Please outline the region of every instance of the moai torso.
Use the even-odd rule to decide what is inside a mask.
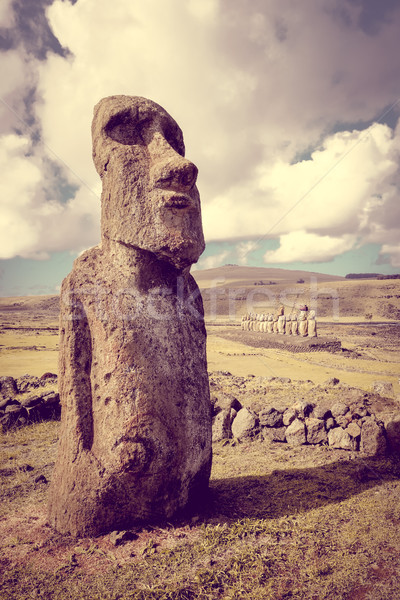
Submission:
[[[286,336],[287,335],[291,335],[292,333],[292,323],[291,318],[289,315],[286,320],[285,329]]]
[[[160,106],[141,98],[119,96],[103,99],[96,108],[93,129],[94,161],[103,181],[102,208],[102,243],[77,259],[70,275],[64,280],[61,295],[59,380],[62,406],[62,421],[58,455],[49,493],[49,521],[59,531],[77,536],[96,535],[135,524],[168,519],[195,502],[201,502],[208,485],[211,463],[211,422],[202,300],[197,285],[189,273],[190,266],[200,255],[204,246],[201,226],[199,196],[195,184],[197,170],[184,156],[183,141],[178,126]]]
[[[298,331],[299,335],[304,337],[307,336],[308,330],[307,315],[307,311],[301,310],[300,311],[298,318]]]
[[[317,328],[315,316],[315,311],[311,310],[308,315],[308,337],[317,337]]]

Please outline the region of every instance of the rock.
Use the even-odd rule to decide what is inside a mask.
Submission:
[[[325,427],[327,431],[328,431],[335,427],[336,425],[336,424],[335,420],[331,417],[325,421]]]
[[[336,419],[338,417],[343,416],[349,411],[349,407],[345,404],[342,402],[336,402],[331,408],[331,412],[332,416]]]
[[[337,424],[345,429],[351,421],[351,417],[352,419],[350,412],[348,411],[345,416],[342,416],[336,417],[336,422]]]
[[[8,397],[9,398],[4,398],[1,400],[0,401],[0,410],[4,410],[4,412],[7,407],[7,406],[14,405],[20,405],[20,402],[19,402],[15,399]]]
[[[283,425],[288,426],[296,419],[297,415],[297,411],[292,408],[288,408],[283,414]]]
[[[132,541],[138,538],[138,535],[131,531],[114,531],[110,534],[109,538],[111,542],[114,546],[118,546],[123,544],[129,541]]]
[[[354,449],[351,437],[342,427],[335,427],[328,432],[328,438],[329,446],[337,449],[352,450]]]
[[[212,452],[212,431],[203,304],[198,286],[189,271],[204,250],[199,194],[196,186],[197,168],[185,158],[182,131],[165,110],[150,100],[128,96],[111,96],[100,101],[95,108],[92,129],[94,163],[102,182],[101,244],[86,251],[76,259],[72,270],[62,285],[60,300],[60,334],[59,391],[63,408],[57,459],[49,490],[48,521],[57,531],[74,536],[95,536],[137,525],[165,521],[203,501],[208,489]]]
[[[373,392],[380,395],[380,396],[392,398],[394,397],[394,390],[393,385],[391,382],[383,381],[375,381],[373,384]]]
[[[264,427],[260,430],[264,440],[275,442],[286,442],[286,427],[278,427],[276,428]]]
[[[319,444],[327,441],[328,437],[325,428],[324,420],[315,418],[309,418],[311,417],[305,419],[307,443],[312,444]]]
[[[4,399],[13,398],[18,392],[17,386],[15,381],[13,377],[7,376],[2,376],[0,379],[0,398],[3,397]]]
[[[238,412],[242,407],[241,403],[231,394],[222,393],[213,397],[212,401],[213,405],[213,411],[216,415],[219,411],[233,408]]]
[[[385,454],[387,447],[386,441],[383,428],[377,423],[373,417],[366,417],[363,422],[361,432],[360,451],[369,456],[381,456]]]
[[[6,406],[5,411],[6,414],[11,413],[21,413],[23,409],[23,407],[19,403],[17,404],[10,404]]]
[[[299,419],[295,419],[286,429],[286,440],[289,445],[294,446],[299,446],[306,443],[306,431],[304,422],[300,421]]]
[[[262,410],[259,414],[260,425],[263,427],[281,427],[283,424],[283,417],[281,412],[273,407],[271,407]]]
[[[323,384],[326,386],[335,386],[339,384],[340,382],[340,380],[338,378],[334,377],[329,379]]]
[[[41,375],[40,380],[57,380],[57,374],[51,373],[52,372],[47,372]]]
[[[231,426],[231,413],[230,409],[225,409],[218,413],[214,419],[212,430],[212,441],[216,442],[220,441],[224,439],[228,439],[232,437]]]
[[[239,440],[254,437],[258,432],[258,419],[256,415],[252,412],[246,408],[242,408],[237,414],[232,424],[232,435]]]
[[[327,419],[331,416],[331,412],[329,407],[326,405],[319,405],[317,404],[313,409],[311,416],[312,417],[316,419]]]
[[[56,392],[48,392],[50,393],[43,394],[41,398],[42,401],[44,405],[48,406],[52,405],[56,405],[60,403],[60,397],[58,393]]]
[[[392,453],[396,455],[400,455],[400,414],[394,414],[386,418],[385,422],[385,426],[387,441],[389,449]]]
[[[21,405],[25,407],[26,408],[30,408],[42,403],[42,397],[38,396],[30,396],[25,398],[21,399]]]
[[[366,408],[364,407],[357,406],[352,409],[352,415],[353,419],[359,419],[364,417],[368,415],[368,412]]]
[[[16,383],[17,387],[19,393],[24,393],[32,389],[35,389],[41,386],[42,383],[38,377],[31,375],[26,374],[16,379]]]
[[[307,417],[312,413],[314,406],[312,403],[303,401],[298,401],[291,407],[296,413],[298,417],[299,418],[303,419]]]
[[[350,422],[346,430],[349,435],[353,438],[356,438],[361,435],[361,428],[354,422]]]

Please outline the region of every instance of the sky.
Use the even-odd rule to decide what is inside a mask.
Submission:
[[[80,252],[100,242],[100,180],[92,164],[90,128],[94,105],[104,96],[119,94],[146,96],[164,107],[182,127],[187,155],[199,168],[198,185],[202,202],[203,224],[207,247],[195,268],[205,269],[230,264],[298,269],[341,275],[357,272],[400,273],[400,2],[392,0],[133,0],[0,0],[0,296],[55,293]]]

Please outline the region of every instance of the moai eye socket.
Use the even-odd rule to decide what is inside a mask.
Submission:
[[[185,148],[181,131],[180,131],[179,127],[170,122],[165,124],[163,128],[163,133],[166,140],[169,144],[176,152],[182,156],[186,155],[185,154]]]
[[[144,145],[145,143],[142,135],[142,131],[145,126],[145,122],[140,122],[136,119],[130,110],[121,112],[111,117],[105,128],[105,133],[112,139],[120,144],[129,145]]]

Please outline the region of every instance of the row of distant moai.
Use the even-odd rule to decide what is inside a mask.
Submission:
[[[273,334],[292,335],[298,335],[304,337],[317,337],[317,327],[314,310],[308,311],[308,307],[305,305],[299,308],[298,314],[293,312],[289,315],[284,315],[284,306],[281,306],[278,312],[274,314],[268,314],[248,313],[242,316],[241,328],[245,331],[256,331]]]

